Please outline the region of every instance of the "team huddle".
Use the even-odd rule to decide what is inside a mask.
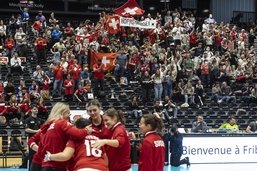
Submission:
[[[69,121],[70,110],[67,104],[59,102],[54,105],[50,113],[48,118],[39,131],[30,138],[28,143],[31,149],[36,151],[30,165],[30,171],[114,171],[132,171],[130,155],[130,139],[133,133],[128,133],[124,125],[124,119],[123,112],[111,108],[105,111],[103,115],[100,114],[101,110],[101,104],[96,100],[92,100],[85,106],[90,117],[89,119],[81,118],[77,119],[72,125]],[[140,149],[138,165],[139,167],[139,171],[163,171],[164,166],[165,150],[164,142],[158,132],[162,130],[163,127],[161,119],[154,115],[143,115],[140,121],[139,125],[141,132],[144,136]]]

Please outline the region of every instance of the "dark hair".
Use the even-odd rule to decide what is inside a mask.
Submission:
[[[34,103],[31,105],[31,109],[35,108],[34,107],[38,108],[38,104]]]
[[[91,124],[91,121],[88,119],[82,118],[78,118],[80,119],[77,119],[75,123],[74,123],[77,128],[82,129],[83,129],[87,126]]]
[[[143,115],[142,118],[144,118],[145,125],[149,125],[148,124],[151,126],[152,130],[155,130],[161,134],[162,134],[163,129],[164,125],[163,127],[163,123],[160,117],[159,119],[156,115],[150,114],[145,114],[147,115]]]
[[[228,117],[227,122],[228,122],[233,119],[237,119],[236,118],[234,114],[232,114]]]
[[[92,99],[94,100],[89,101],[86,106],[87,107],[91,106],[92,105],[99,106],[97,107],[101,108],[101,104],[100,103],[97,99]]]
[[[116,117],[117,118],[117,122],[122,122],[120,123],[125,124],[125,119],[124,114],[121,110],[117,110],[114,108],[109,108],[109,109],[105,111],[104,115],[108,116],[112,118]]]
[[[177,135],[179,133],[178,130],[177,124],[176,126],[175,124],[171,126],[170,131],[172,133],[175,135]]]

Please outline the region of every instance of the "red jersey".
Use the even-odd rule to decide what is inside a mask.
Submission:
[[[14,39],[10,38],[9,38],[5,40],[5,47],[9,50],[13,49],[15,45]]]
[[[154,131],[150,131],[145,134],[145,137],[142,143],[142,145],[140,151],[139,159],[138,163],[139,167],[139,171],[163,171],[164,167],[165,157],[165,149],[164,142],[160,136]]]
[[[131,168],[130,151],[130,141],[126,130],[124,126],[119,122],[113,126],[112,131],[112,138],[110,139],[114,139],[118,140],[119,144],[120,145],[116,148],[109,146],[106,147],[106,151],[109,161],[109,171],[118,171],[116,170],[122,171],[126,171]]]
[[[64,68],[61,66],[56,66],[54,69],[54,79],[57,80],[63,80],[64,74]]]
[[[53,154],[58,153],[63,151],[69,139],[70,138],[79,140],[84,139],[82,138],[89,134],[88,133],[86,129],[79,129],[74,126],[66,120],[62,119],[61,119],[54,121],[49,127],[47,131],[42,137],[40,143],[42,145],[39,149],[39,153],[42,157],[43,156],[45,155],[46,151],[48,151]],[[62,162],[48,161],[42,163],[42,167],[55,167],[65,169],[66,167],[67,162]]]
[[[65,95],[68,95],[73,94],[73,87],[74,83],[73,80],[69,79],[71,80],[66,79],[64,82],[65,90]]]
[[[73,28],[71,26],[67,26],[64,30],[64,33],[68,36],[72,36],[73,34]]]
[[[20,108],[21,112],[24,112],[25,113],[30,111],[30,105],[26,103],[21,103]]]
[[[7,111],[10,112],[14,113],[18,113],[19,108],[18,104],[10,104],[12,105],[8,106]]]
[[[34,30],[41,31],[42,30],[42,26],[40,21],[35,21],[32,26]]]
[[[32,148],[34,144],[35,145],[39,145],[40,139],[42,133],[43,132],[39,131],[35,134],[30,138],[29,137],[28,144],[30,148]],[[39,155],[40,154],[36,152],[33,156],[32,162],[36,164],[41,166],[41,165],[43,158],[43,157]]]
[[[92,119],[91,121],[92,125],[92,129],[95,130],[91,133],[94,133],[92,134],[100,138],[101,139],[110,139],[112,134],[110,130],[108,129],[107,128],[103,120],[102,116],[101,115],[102,121],[100,125],[97,125],[93,124]]]
[[[38,39],[37,37],[34,43],[34,44],[38,51],[39,50],[44,50],[47,45],[46,39],[41,37],[38,37]]]
[[[31,149],[32,147],[32,146],[36,144],[36,145],[41,146],[40,144],[41,140],[40,142],[42,136],[46,131],[50,125],[52,123],[46,123],[48,124],[43,124],[40,129],[40,131],[39,131],[30,138],[29,137],[28,144]],[[44,158],[44,155],[42,155],[38,152],[40,151],[36,152],[33,156],[32,162],[36,164],[41,166],[42,162]]]
[[[97,70],[99,71],[94,71],[94,79],[104,79],[104,74],[103,70]],[[102,63],[101,65],[97,64],[94,64],[93,67],[94,69],[98,69],[102,67]]]
[[[78,96],[82,96],[85,92],[83,88],[81,87],[82,88],[78,88],[75,92],[76,95]]]
[[[1,103],[0,106],[0,115],[4,115],[5,115],[7,111],[7,107],[6,107],[5,103]],[[2,113],[3,114],[1,114],[1,113]]]
[[[49,90],[50,88],[50,80],[51,79],[47,78],[43,80],[42,90]]]
[[[92,148],[92,144],[97,140],[100,139],[96,136],[92,135],[87,135],[84,140],[79,142],[70,140],[67,144],[67,146],[75,149],[74,158],[75,163],[76,161],[74,168],[71,170],[75,171],[79,169],[88,168],[95,169],[103,171],[107,171],[108,170],[106,161],[104,159],[104,150],[103,148],[101,149]]]
[[[71,75],[73,79],[80,79],[81,67],[80,65],[76,64],[77,65],[74,64],[70,66],[69,70]]]

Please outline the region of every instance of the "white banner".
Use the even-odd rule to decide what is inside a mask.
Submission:
[[[120,26],[131,27],[133,27],[145,29],[155,29],[157,24],[156,20],[147,20],[139,21],[132,18],[128,18],[122,17],[120,15]]]
[[[183,140],[183,154],[182,158],[188,156],[191,163],[240,163],[238,162],[245,163],[250,163],[252,162],[257,163],[257,137],[249,137],[245,136],[239,137],[197,137],[187,137],[185,136]]]
[[[86,110],[70,110],[70,120],[73,121],[74,119],[74,117],[79,116],[80,116],[82,117],[87,119],[91,116],[88,115]],[[100,114],[103,115],[103,111],[101,111]]]

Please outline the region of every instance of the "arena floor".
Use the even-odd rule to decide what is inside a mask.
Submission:
[[[176,167],[166,166],[164,171],[208,171],[226,171],[230,170],[237,171],[256,171],[257,169],[257,163],[247,163],[241,164],[237,163],[239,164],[196,164],[190,165],[192,166],[188,168],[185,166]],[[0,168],[0,171],[27,171],[27,169],[22,169],[4,168]],[[132,165],[133,171],[137,171],[137,165],[135,164],[133,166]]]

